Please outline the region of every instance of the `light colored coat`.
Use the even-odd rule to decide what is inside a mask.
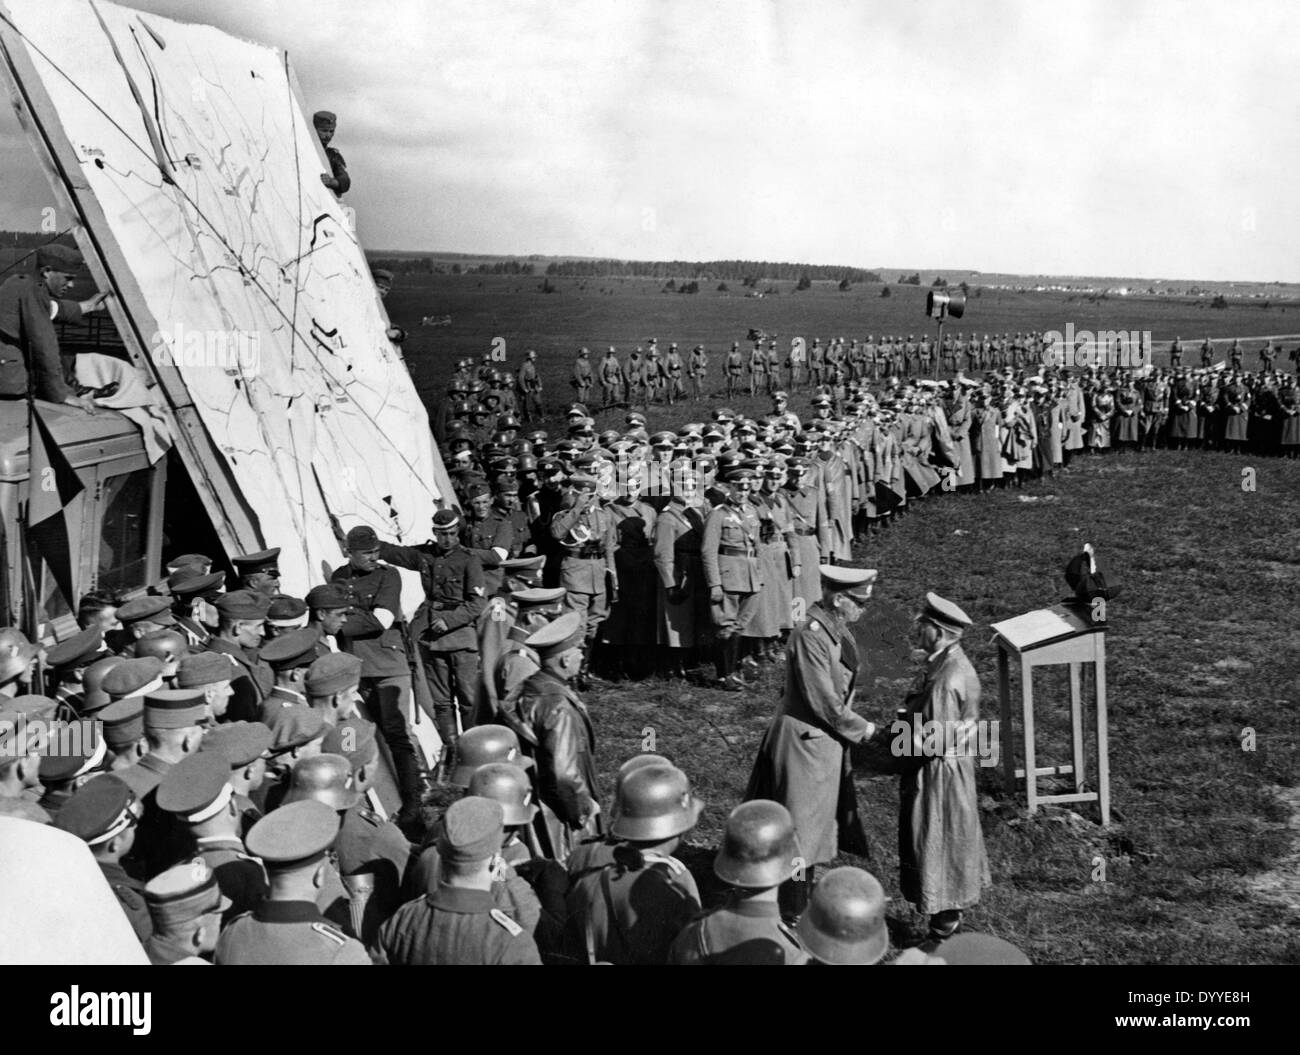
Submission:
[[[812,608],[807,619],[792,631],[787,651],[787,681],[780,708],[765,733],[744,800],[769,799],[782,803],[792,813],[802,856],[808,865],[830,862],[840,851],[841,824],[856,828],[849,842],[862,837],[844,745],[863,741],[873,727],[852,709],[858,666],[857,648],[840,620],[819,605]]]
[[[942,756],[917,758],[920,765],[901,779],[899,831],[900,885],[904,897],[925,914],[970,907],[978,902],[982,887],[991,881],[980,821],[976,783],[976,757],[955,737]],[[954,644],[929,661],[917,690],[906,698],[907,721],[916,727],[911,715],[917,715],[922,723],[934,721],[951,730],[958,723],[973,723],[979,720],[980,687],[975,671],[959,644]]]

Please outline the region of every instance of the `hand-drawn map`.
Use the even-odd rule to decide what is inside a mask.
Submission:
[[[225,465],[215,469],[255,514],[257,537],[222,538],[229,547],[280,546],[284,590],[300,594],[341,556],[336,532],[361,522],[405,543],[427,539],[431,515],[451,491],[429,430],[427,416],[399,354],[384,335],[387,323],[361,248],[346,221],[343,207],[319,178],[329,170],[284,52],[220,32],[90,0],[4,0],[0,20],[20,117],[66,149],[47,153],[47,166],[81,202],[94,199],[78,243],[135,292],[113,307],[121,329],[125,316],[156,377],[172,364],[184,387],[169,390],[174,432],[200,422]],[[194,447],[178,445],[194,473]]]

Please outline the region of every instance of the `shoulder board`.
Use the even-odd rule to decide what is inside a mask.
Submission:
[[[359,817],[375,827],[382,827],[386,820],[374,811],[366,807],[360,807],[357,812]]]
[[[804,946],[797,933],[794,928],[782,920],[778,920],[778,928],[781,932],[790,942],[797,949],[803,950]]]
[[[495,922],[509,933],[511,937],[517,937],[523,933],[523,928],[502,910],[493,907],[489,913],[494,922]]]
[[[325,938],[341,946],[345,945],[348,937],[341,931],[329,924],[324,922],[315,922],[311,924],[311,929]]]
[[[806,627],[811,631],[820,631],[823,629],[821,623],[815,619],[809,619]]]
[[[141,895],[133,888],[124,884],[115,884],[112,888],[119,902],[133,911],[143,910],[147,905]]]

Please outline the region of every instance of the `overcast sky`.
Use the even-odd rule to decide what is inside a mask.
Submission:
[[[1076,3],[987,0],[944,2],[581,0],[426,2],[419,0],[139,0],[131,5],[183,20],[211,22],[233,33],[288,49],[310,106],[339,113],[336,142],[349,162],[362,237],[369,248],[669,259],[748,258],[902,268],[1300,281],[1300,30],[1294,3],[1122,0]],[[0,118],[0,226],[34,229],[47,192],[7,106]]]

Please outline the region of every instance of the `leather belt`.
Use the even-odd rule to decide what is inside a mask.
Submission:
[[[606,556],[603,545],[597,544],[588,544],[579,548],[570,555],[581,559],[602,559]]]
[[[718,548],[718,554],[723,555],[748,557],[752,553],[746,548],[721,545]]]
[[[804,537],[815,536],[817,533],[815,529],[809,528],[795,528],[795,534]]]

